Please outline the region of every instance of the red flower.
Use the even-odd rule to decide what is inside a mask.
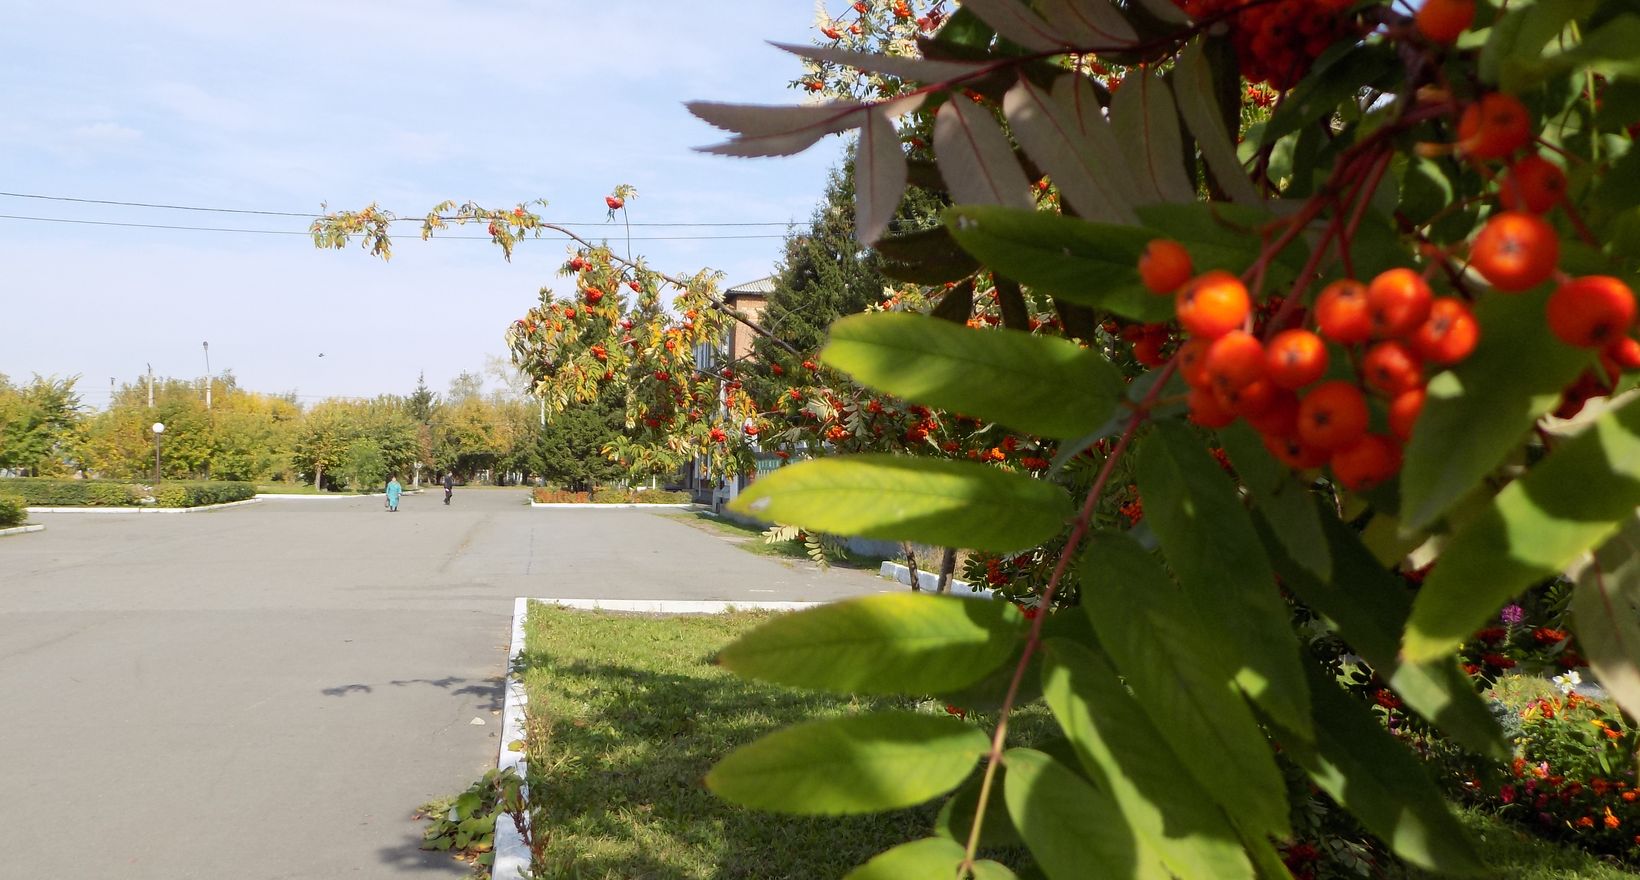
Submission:
[[[1485,655],[1481,658],[1485,664],[1502,669],[1508,669],[1513,668],[1517,665],[1515,660],[1503,655],[1494,653]]]
[[[1476,640],[1490,644],[1494,644],[1503,641],[1507,636],[1507,632],[1504,628],[1498,627],[1492,627],[1478,631],[1475,635]]]
[[[1503,804],[1512,804],[1516,799],[1516,788],[1512,785],[1504,785],[1499,792],[1499,797]]]
[[[1575,823],[1578,828],[1593,828],[1595,823],[1595,822],[1592,816],[1585,816],[1579,818]]]
[[[1389,710],[1393,710],[1401,708],[1403,704],[1399,697],[1389,690],[1380,688],[1374,694],[1374,699],[1378,705]]]
[[[961,718],[966,718],[966,712],[967,711],[952,704],[946,704],[945,711],[949,714]]]
[[[1568,635],[1565,631],[1546,627],[1541,627],[1533,630],[1533,637],[1538,643],[1547,645],[1557,643],[1567,639]]]

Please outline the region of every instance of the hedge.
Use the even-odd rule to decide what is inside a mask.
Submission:
[[[144,487],[138,485],[92,480],[59,480],[36,478],[13,478],[0,480],[0,492],[19,497],[29,506],[52,507],[101,506],[140,506],[148,493]],[[256,493],[254,483],[226,481],[180,481],[162,483],[154,493],[156,506],[177,508],[221,504],[253,498]]]
[[[533,492],[533,500],[537,503],[558,503],[643,504],[670,504],[687,503],[693,500],[689,492],[648,489],[602,489],[592,493],[570,491],[551,488],[536,488]]]
[[[39,478],[12,478],[0,480],[0,492],[20,497],[30,506],[135,506],[140,504],[145,493],[138,487],[121,483],[87,480],[62,480]]]
[[[11,495],[0,495],[0,528],[7,528],[21,525],[27,520],[27,503],[21,496]]]

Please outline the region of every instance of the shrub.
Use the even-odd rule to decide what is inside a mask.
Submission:
[[[7,528],[21,525],[27,520],[27,503],[22,497],[14,495],[0,495],[0,528]]]
[[[659,504],[687,503],[692,500],[689,492],[651,489],[633,489],[611,488],[597,490],[590,493],[543,487],[533,489],[533,500],[537,503]]]
[[[589,503],[589,492],[575,492],[553,488],[542,487],[533,490],[533,499],[535,503]]]
[[[0,481],[0,491],[22,498],[30,506],[133,506],[139,504],[142,496],[136,487],[119,483],[84,480],[61,480],[30,478],[14,478]]]
[[[156,504],[161,507],[195,507],[229,503],[253,498],[256,493],[254,484],[246,482],[220,481],[200,481],[162,484],[154,493]]]

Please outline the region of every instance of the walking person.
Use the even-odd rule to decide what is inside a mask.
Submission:
[[[444,504],[448,506],[451,502],[453,491],[454,481],[452,472],[447,471],[443,479],[443,484],[445,493],[444,498]]]
[[[391,476],[386,488],[387,505],[389,512],[397,512],[399,500],[402,493],[402,486],[398,481],[395,475]]]

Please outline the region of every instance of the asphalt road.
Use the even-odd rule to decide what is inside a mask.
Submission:
[[[283,500],[195,515],[35,515],[45,532],[0,538],[0,826],[9,830],[0,877],[122,880],[459,877],[466,871],[444,856],[419,851],[420,826],[410,818],[417,805],[463,788],[496,761],[503,672],[514,596],[814,601],[885,589],[885,583],[860,572],[802,570],[746,553],[710,533],[650,512],[530,509],[521,491],[459,490],[448,508],[437,493],[405,497],[397,514],[384,512],[381,499]]]

